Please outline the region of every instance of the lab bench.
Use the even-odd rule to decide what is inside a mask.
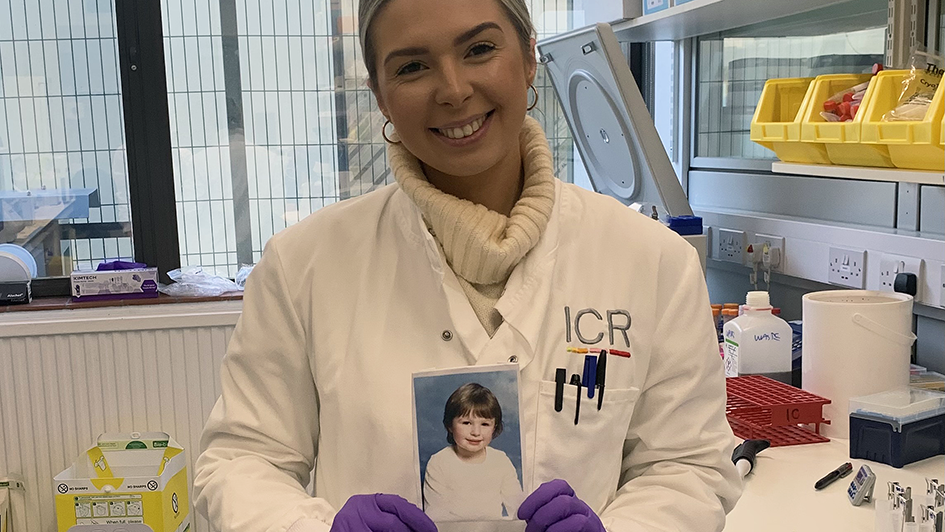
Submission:
[[[860,465],[868,465],[877,477],[872,501],[885,500],[888,481],[896,481],[905,487],[911,486],[914,493],[925,490],[927,477],[945,480],[945,456],[940,455],[907,465],[900,469],[875,462],[849,458],[849,441],[842,438],[823,443],[770,448],[758,454],[756,464],[752,472],[746,477],[742,497],[727,518],[724,532],[795,532],[799,530],[810,530],[836,532],[867,532],[875,530],[875,514],[873,501],[854,508],[848,501],[846,491]],[[820,491],[814,489],[815,482],[845,462],[853,463],[853,473],[834,482]]]

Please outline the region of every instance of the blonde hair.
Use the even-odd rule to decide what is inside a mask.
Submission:
[[[376,52],[371,37],[371,26],[375,18],[390,0],[360,0],[358,13],[359,21],[359,35],[363,58],[369,75],[369,80],[374,80],[376,76]],[[513,26],[526,53],[530,47],[530,40],[534,34],[534,27],[525,0],[496,0],[505,12]]]

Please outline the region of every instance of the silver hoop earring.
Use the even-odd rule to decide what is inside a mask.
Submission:
[[[527,107],[527,111],[531,111],[532,110],[537,106],[538,100],[538,92],[534,85],[530,84],[529,88],[534,94],[534,101],[530,104]]]
[[[395,142],[391,140],[390,139],[387,135],[386,132],[386,126],[391,123],[391,122],[388,118],[382,127],[382,136],[387,143],[392,144],[398,144],[401,142],[399,141]]]

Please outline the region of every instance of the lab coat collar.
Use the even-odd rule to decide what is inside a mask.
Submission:
[[[397,188],[391,199],[392,211],[403,236],[408,242],[420,249],[426,254],[434,271],[442,282],[444,275],[444,270],[450,269],[445,266],[438,244],[432,236],[423,220],[421,211],[403,191],[397,183],[387,185]]]
[[[539,337],[551,299],[560,234],[569,212],[563,204],[562,183],[556,179],[554,206],[547,227],[536,245],[512,272],[503,295],[497,303],[495,308],[503,317],[504,322],[516,330],[527,342],[530,348],[529,361],[537,349]],[[520,357],[520,364],[524,366],[528,362]]]
[[[507,334],[501,329],[509,327],[523,338],[529,347],[528,353],[516,353],[520,366],[526,365],[534,356],[552,291],[557,248],[562,227],[567,227],[569,219],[574,215],[564,203],[568,202],[560,181],[555,179],[555,202],[547,227],[536,245],[512,271],[504,293],[494,308],[503,316],[503,323],[494,335]],[[398,190],[393,199],[395,216],[404,238],[424,251],[431,266],[438,276],[447,302],[456,334],[466,349],[466,357],[471,364],[475,364],[491,339],[479,321],[454,273],[447,265],[438,244],[428,230],[419,209],[402,190]]]

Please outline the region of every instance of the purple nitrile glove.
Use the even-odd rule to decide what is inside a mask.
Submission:
[[[127,261],[118,260],[110,262],[101,262],[97,267],[97,271],[111,271],[115,270],[138,269],[147,267],[146,263]]]
[[[526,521],[526,532],[606,532],[599,518],[587,504],[575,496],[575,492],[565,480],[557,479],[543,484],[527,497],[518,509],[518,518]]]
[[[429,517],[416,506],[398,495],[379,494],[364,494],[351,496],[335,516],[330,532],[437,532],[437,528]]]

